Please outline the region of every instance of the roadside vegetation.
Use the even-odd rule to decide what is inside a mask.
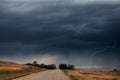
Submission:
[[[26,63],[25,65],[21,64],[13,63],[15,62],[0,61],[0,80],[12,80],[12,79],[27,75],[34,73],[40,72],[42,71],[55,69],[57,68],[55,64],[50,64],[48,65],[44,64],[40,64],[36,61],[35,61],[32,63]],[[70,77],[71,80],[120,80],[120,69],[118,68],[108,71],[109,70],[98,70],[96,69],[94,70],[90,69],[92,70],[85,69],[87,70],[83,69],[77,69],[76,71],[74,65],[68,64],[59,64],[59,69],[63,70],[63,71],[66,75]]]
[[[68,76],[69,76],[71,80],[78,80],[78,78],[73,75],[69,74],[68,70],[63,70],[63,71],[67,77]]]
[[[15,78],[27,75],[34,73],[41,72],[39,71],[44,71],[46,69],[42,69],[35,67],[30,67],[28,68],[27,68],[19,70],[0,70],[0,80],[11,80]]]
[[[77,78],[73,75],[69,74],[69,70],[72,70],[72,72],[75,68],[75,66],[70,64],[59,64],[59,69],[63,70],[64,74],[67,76],[69,76],[71,80],[78,80],[78,78]]]
[[[108,71],[100,71],[94,70],[96,71],[90,70],[92,71],[88,71],[82,70],[84,71],[80,70],[67,70],[67,74],[74,76],[76,79],[81,80],[120,80],[120,72],[118,70]],[[66,75],[66,72],[65,73]],[[73,78],[73,80],[74,80],[74,79]]]
[[[24,65],[11,62],[4,61],[0,61],[0,80],[11,80],[15,78],[27,75],[34,73],[40,72],[46,70],[46,69],[33,66]]]
[[[68,64],[70,65],[64,64],[59,64],[59,69],[63,69],[72,70],[76,69],[74,67],[74,65],[72,65]]]
[[[41,68],[50,69],[56,69],[56,65],[54,64],[50,64],[48,65],[44,64],[40,64],[36,61],[32,62],[34,63],[26,63],[25,65],[33,66]]]
[[[25,65],[33,66],[47,69],[56,69],[57,68],[55,64],[51,64],[47,65],[42,63],[43,64],[40,64],[36,61],[32,62],[34,63],[26,63]],[[69,65],[65,64],[59,64],[59,69],[61,69],[74,70],[75,69],[74,65],[68,64]]]

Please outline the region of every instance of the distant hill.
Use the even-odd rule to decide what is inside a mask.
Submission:
[[[0,60],[0,70],[19,70],[25,68],[29,67],[28,66],[20,64],[19,64],[12,62],[4,61]]]

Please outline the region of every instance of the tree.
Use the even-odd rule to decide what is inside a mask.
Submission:
[[[33,61],[33,63],[26,63],[26,65],[28,65],[37,67],[49,69],[56,69],[56,65],[54,64],[48,64],[50,65],[42,64],[38,64],[38,62],[37,61]]]
[[[49,64],[51,65],[47,65],[47,69],[56,69],[56,65],[54,64]]]
[[[47,68],[47,65],[44,64],[40,64],[40,67],[43,68]]]
[[[37,61],[34,61],[32,65],[37,67],[41,67],[40,66]]]
[[[112,71],[116,72],[119,70],[115,69]]]
[[[59,67],[59,69],[67,69],[67,64],[60,64]]]
[[[59,69],[65,69],[74,70],[74,65],[70,65],[69,63],[69,65],[65,64],[60,64],[59,67]]]
[[[67,67],[69,68],[67,69],[74,70],[74,65],[70,65],[70,63]]]
[[[35,60],[33,63],[34,66],[34,64],[38,64],[37,60],[36,62]]]
[[[24,65],[33,65],[31,63],[27,63]]]

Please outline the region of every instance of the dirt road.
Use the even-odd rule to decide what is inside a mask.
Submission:
[[[47,71],[41,72],[33,74],[19,78],[15,79],[12,80],[70,80],[69,77],[68,77],[60,70],[49,70]]]

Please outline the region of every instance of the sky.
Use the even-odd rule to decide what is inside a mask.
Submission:
[[[24,63],[31,62],[36,60],[40,63],[51,64],[61,64],[59,63],[73,64],[77,66],[91,66],[89,65],[96,66],[120,66],[119,61],[120,63],[120,0],[65,0],[0,0],[0,60],[5,60],[12,61],[20,63]]]

